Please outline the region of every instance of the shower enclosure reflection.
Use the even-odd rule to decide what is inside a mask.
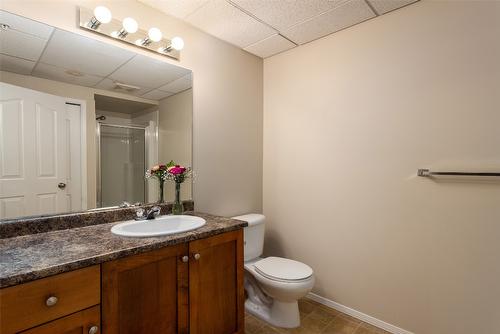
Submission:
[[[146,203],[146,186],[144,178],[144,172],[146,168],[145,128],[134,126],[104,124],[98,123],[99,162],[100,176],[98,194],[98,207],[109,207],[125,201],[131,203]]]

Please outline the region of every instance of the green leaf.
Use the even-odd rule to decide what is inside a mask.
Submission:
[[[172,167],[176,165],[174,161],[172,160],[166,165],[168,169],[169,168]]]

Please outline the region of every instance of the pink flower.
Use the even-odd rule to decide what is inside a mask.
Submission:
[[[168,168],[168,172],[174,175],[176,175],[183,174],[186,170],[186,168],[179,165],[177,165]]]

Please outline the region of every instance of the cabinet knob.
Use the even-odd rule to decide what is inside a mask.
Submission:
[[[197,254],[193,254],[195,255],[193,256],[195,260],[199,260],[201,257],[202,256],[198,253],[195,253]]]
[[[58,298],[55,296],[49,296],[51,297],[47,298],[46,303],[45,301],[46,306],[50,307],[55,305],[58,301]]]
[[[181,262],[187,263],[189,260],[189,258],[186,254],[185,256],[182,256],[181,260],[183,261]]]
[[[98,333],[99,328],[97,327],[99,326],[94,326],[90,327],[90,328],[88,332],[88,334],[94,334]]]

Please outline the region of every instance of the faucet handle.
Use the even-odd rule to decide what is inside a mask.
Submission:
[[[153,213],[155,217],[159,216],[161,212],[161,208],[159,206],[155,206],[151,208],[151,212]]]
[[[144,218],[146,214],[144,209],[143,208],[139,208],[135,211],[136,217],[136,219],[142,219]]]

